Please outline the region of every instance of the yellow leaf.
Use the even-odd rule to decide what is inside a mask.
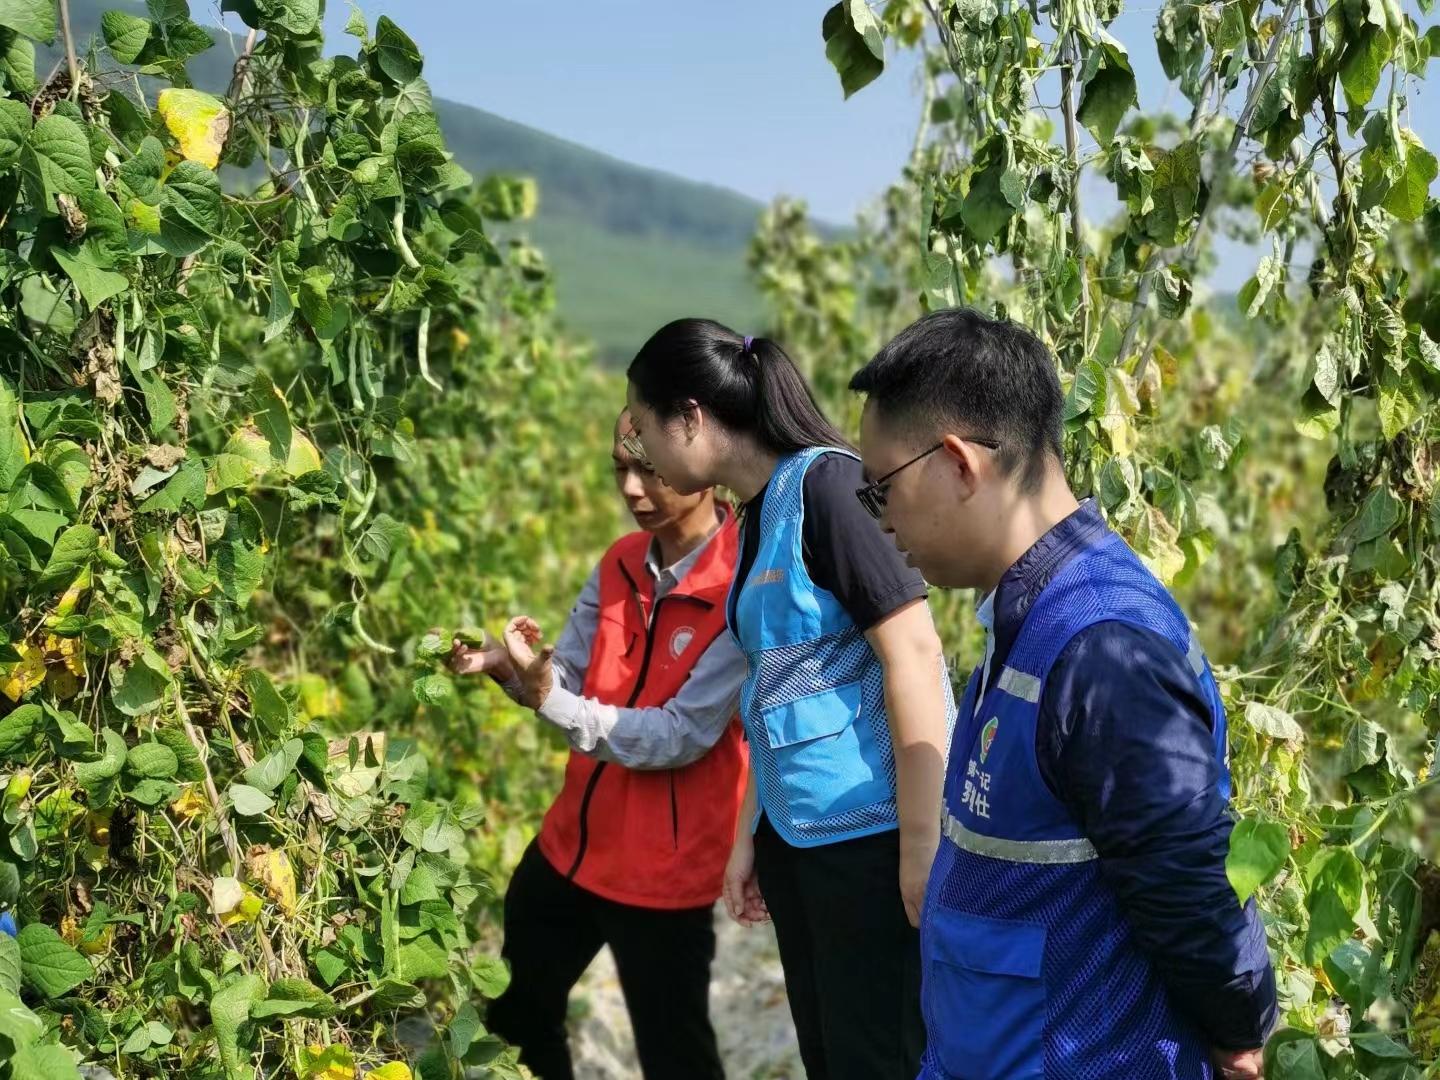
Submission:
[[[262,849],[252,852],[249,858],[249,870],[252,878],[262,883],[269,895],[287,916],[295,913],[297,900],[296,881],[291,863],[285,851]]]
[[[248,886],[232,877],[217,877],[212,882],[212,908],[223,926],[228,927],[245,922],[254,922],[263,906],[263,901]]]
[[[61,701],[69,700],[77,695],[81,689],[79,679],[71,672],[62,667],[47,669],[46,685],[52,696]]]
[[[391,1062],[367,1073],[366,1080],[412,1080],[412,1073],[408,1066],[401,1062]]]
[[[181,154],[184,158],[213,169],[218,166],[220,154],[230,127],[230,115],[224,104],[213,96],[196,90],[169,88],[160,93],[157,104],[157,110],[177,143]]]
[[[46,658],[51,663],[59,662],[75,676],[83,675],[85,671],[83,648],[78,638],[60,637],[52,633],[46,633],[44,640],[43,647]]]
[[[64,617],[72,614],[81,597],[91,587],[91,571],[88,563],[77,575],[71,584],[62,595],[55,611],[56,617]]]
[[[294,478],[322,468],[320,457],[314,443],[304,434],[298,431],[293,433],[291,447],[285,468],[286,474]]]
[[[186,787],[182,794],[170,804],[171,812],[186,820],[190,820],[208,811],[209,807],[208,801],[195,784]]]
[[[300,1074],[303,1080],[355,1080],[356,1070],[353,1056],[349,1050],[342,1046],[336,1045],[327,1046],[311,1045],[302,1054],[302,1068]]]
[[[13,701],[18,701],[33,688],[45,679],[46,671],[43,651],[31,644],[21,644],[16,648],[22,657],[22,661],[3,665],[4,682],[0,684],[0,690]]]

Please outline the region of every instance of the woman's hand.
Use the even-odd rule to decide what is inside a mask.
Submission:
[[[927,885],[938,845],[938,838],[924,837],[917,839],[908,835],[902,830],[900,839],[899,884],[902,901],[908,920],[913,927],[919,928]]]
[[[726,908],[732,919],[742,926],[751,927],[771,920],[769,912],[759,888],[755,868],[753,837],[744,830],[737,837],[724,875],[723,896]]]
[[[521,684],[520,702],[529,708],[538,710],[544,703],[554,686],[553,663],[554,645],[546,645],[536,653],[535,648],[544,636],[538,624],[529,616],[517,616],[507,624],[503,637],[509,659]]]
[[[460,675],[477,674],[487,674],[502,684],[512,681],[516,674],[508,652],[503,642],[492,637],[487,630],[481,647],[470,646],[456,638],[448,658],[448,665],[453,672]]]

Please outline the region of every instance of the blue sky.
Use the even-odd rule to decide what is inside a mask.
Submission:
[[[827,0],[612,0],[605,4],[575,0],[513,0],[505,4],[472,0],[374,0],[361,6],[370,23],[387,13],[416,39],[426,57],[426,75],[438,95],[471,104],[633,162],[731,188],[765,202],[782,193],[805,198],[817,216],[840,224],[895,178],[913,140],[920,99],[912,56],[891,54],[885,75],[846,102],[823,50],[819,27]],[[1153,37],[1158,1],[1129,7],[1110,29],[1129,48],[1144,108],[1165,104],[1184,114],[1189,106],[1161,73]],[[1417,81],[1411,84],[1410,124],[1431,148],[1440,146],[1440,111],[1433,107],[1437,90]],[[346,3],[330,0],[326,29],[338,44],[349,9]],[[1406,0],[1404,7],[1419,19],[1416,0]],[[1093,176],[1095,192],[1108,185]]]

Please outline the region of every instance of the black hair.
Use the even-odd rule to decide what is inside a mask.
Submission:
[[[1006,320],[995,320],[966,307],[931,312],[900,332],[851,378],[850,390],[868,395],[868,402],[889,422],[933,429],[949,427],[957,434],[992,439],[1001,444],[996,456],[1008,476],[1019,472],[1022,490],[1034,491],[1043,481],[1046,454],[1062,462],[1063,397],[1054,360],[1042,342],[1026,328]]]
[[[664,325],[641,347],[626,372],[639,397],[664,420],[679,414],[688,402],[695,402],[731,430],[750,434],[766,449],[782,456],[815,446],[851,447],[848,441],[824,415],[802,374],[778,344],[763,337],[747,338],[712,320],[686,317]]]

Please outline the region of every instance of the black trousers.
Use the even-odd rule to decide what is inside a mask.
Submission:
[[[716,948],[712,907],[671,911],[647,909],[609,901],[573,884],[554,869],[532,842],[517,866],[505,898],[503,955],[511,967],[511,985],[488,1009],[487,1026],[521,1051],[520,1060],[541,1080],[570,1080],[574,1075],[566,1038],[568,994],[603,945],[611,946],[631,1023],[644,1080],[723,1080],[724,1075],[708,1010],[710,971]]]
[[[926,1042],[920,1006],[919,934],[907,921],[899,891],[899,839],[896,831],[804,849],[787,845],[763,816],[754,840],[758,882],[775,927],[801,1057],[809,1080],[914,1080]]]

